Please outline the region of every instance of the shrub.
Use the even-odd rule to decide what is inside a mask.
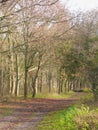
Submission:
[[[98,111],[96,110],[90,110],[89,107],[85,107],[83,104],[80,109],[78,108],[76,108],[77,112],[75,119],[75,122],[77,126],[77,130],[98,130]]]
[[[66,110],[61,111],[53,113],[53,114],[46,116],[45,120],[44,118],[44,123],[40,124],[39,129],[37,130],[98,130],[98,109],[94,110],[89,110],[91,109],[87,106],[82,105],[80,108],[75,106],[72,106],[70,107]]]

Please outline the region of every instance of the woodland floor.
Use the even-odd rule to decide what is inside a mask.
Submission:
[[[9,102],[1,104],[0,105],[0,109],[4,109],[8,108],[13,110],[12,114],[8,115],[9,116],[4,116],[0,117],[0,130],[36,130],[36,128],[40,121],[42,120],[43,116],[47,114],[47,112],[51,112],[67,108],[68,107],[75,103],[77,100],[77,98],[76,98],[78,94],[76,94],[76,95],[72,97],[68,99],[30,99],[19,101]]]

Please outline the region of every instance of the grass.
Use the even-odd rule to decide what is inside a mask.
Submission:
[[[56,99],[69,98],[74,95],[74,92],[72,91],[64,93],[62,93],[61,94],[50,92],[52,93],[47,92],[39,93],[36,94],[35,98],[52,98]],[[15,102],[24,100],[24,96],[22,95],[16,97],[11,95],[9,96],[7,96],[8,103],[9,102],[10,102],[14,101]],[[27,97],[27,99],[31,99],[32,97],[32,96],[30,93]]]
[[[13,109],[9,108],[0,108],[0,117],[7,116],[11,115],[13,113]]]
[[[48,114],[48,115],[44,117],[43,121],[39,124],[38,129],[39,130],[69,130],[69,129],[64,129],[66,128],[66,124],[68,128],[70,124],[71,126],[72,120],[72,115],[67,114],[69,113],[73,110],[74,106],[71,107],[69,109],[55,112],[49,113]],[[73,130],[71,128],[70,130]]]
[[[41,94],[37,94],[35,98],[52,98],[57,99],[70,98],[74,93],[75,92],[70,92],[68,93],[64,93],[60,94],[56,93],[47,93]]]
[[[38,130],[98,130],[98,109],[92,110],[87,106],[82,105],[81,107],[78,107],[74,105],[74,106],[69,107],[67,110],[58,111],[56,112],[48,113],[47,116],[44,117],[43,121],[41,121],[37,129]]]
[[[67,109],[59,111],[48,113],[43,119],[38,126],[37,130],[98,130],[98,102],[94,102],[92,93],[89,91],[85,91],[84,95],[82,96],[80,100],[81,100],[79,104],[75,105],[72,106]]]

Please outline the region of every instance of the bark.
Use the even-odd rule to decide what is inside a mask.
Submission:
[[[28,60],[27,61],[28,51],[28,46],[29,45],[25,44],[25,48],[24,61],[24,81],[25,79],[24,84],[24,98],[27,98],[27,86],[28,72],[28,68],[27,64]],[[24,37],[24,39],[25,39],[25,38]]]
[[[67,91],[67,86],[66,83],[67,85],[67,80],[65,80],[64,82],[65,94]]]
[[[2,62],[2,66],[1,77],[1,96],[3,96],[4,83],[4,71],[3,64]]]
[[[48,83],[49,93],[51,93],[51,80],[52,76],[50,71],[49,70],[48,77]]]
[[[17,96],[18,90],[18,65],[17,54],[15,54],[16,64],[16,79],[15,92],[15,96]]]
[[[68,93],[70,90],[70,82],[71,81],[67,80],[68,86]]]
[[[32,77],[32,98],[34,98],[36,94],[36,82],[40,68],[41,61],[42,57],[43,56],[39,54],[39,58],[38,61],[39,59],[38,64],[38,68],[34,77]]]
[[[61,88],[60,79],[59,81],[58,92],[59,95],[61,92]]]
[[[43,76],[41,71],[40,81],[40,85],[39,83],[40,87],[39,86],[40,89],[40,94],[42,91],[42,76]]]

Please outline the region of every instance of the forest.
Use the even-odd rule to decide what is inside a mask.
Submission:
[[[78,13],[74,13],[70,12],[66,6],[59,0],[0,0],[0,102],[7,102],[8,98],[16,98],[22,97],[26,99],[30,98],[30,100],[35,101],[35,97],[40,95],[42,96],[50,94],[65,95],[72,92],[78,95],[88,90],[93,97],[94,101],[98,102],[98,10],[96,9],[90,11],[84,12],[79,11]],[[66,130],[76,130],[76,129],[67,128]],[[79,129],[80,130],[92,130],[90,129]],[[82,107],[83,110],[88,108]],[[59,130],[61,129],[52,129],[55,130]],[[65,130],[63,128],[60,130]]]
[[[56,0],[53,2],[50,0],[49,2],[37,0],[38,1],[31,0],[27,0],[13,1],[11,0],[6,2],[1,2],[0,9],[0,93],[2,96],[11,95],[17,96],[22,95],[26,98],[28,94],[33,96],[34,98],[37,93],[43,93],[43,91],[51,93],[51,92],[60,93],[72,90],[77,90],[85,88],[91,88],[96,98],[98,89],[97,87],[98,83],[97,79],[98,77],[98,31],[97,27],[98,21],[98,13],[96,9],[90,12],[83,13],[79,12],[78,14],[71,14],[66,7],[59,3],[61,2]]]

